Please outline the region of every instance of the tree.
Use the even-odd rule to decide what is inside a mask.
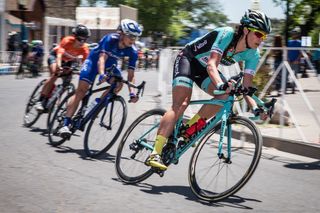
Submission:
[[[227,21],[227,17],[220,12],[220,6],[218,0],[105,0],[109,6],[117,6],[120,4],[124,4],[138,9],[139,22],[144,26],[144,35],[151,35],[155,38],[160,35],[163,35],[170,39],[172,44],[187,34],[191,28],[202,28],[211,25],[219,26],[223,24]]]
[[[320,0],[273,0],[279,5],[286,4],[287,22],[287,28],[285,32],[286,34],[297,26],[301,27],[301,34],[305,36],[315,34],[320,31],[319,27],[320,13]]]

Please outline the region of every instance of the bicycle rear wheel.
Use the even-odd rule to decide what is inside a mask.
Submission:
[[[210,132],[203,137],[193,153],[189,167],[189,183],[193,192],[200,199],[212,202],[219,201],[232,195],[242,188],[247,182],[255,171],[260,159],[262,147],[262,138],[260,133],[255,124],[249,119],[242,117],[231,118],[230,122],[232,127],[231,140],[231,162],[218,156],[218,146],[220,134],[220,123]],[[223,153],[226,154],[227,144],[227,132],[224,137]]]
[[[24,126],[29,127],[31,127],[39,118],[41,114],[41,113],[38,112],[34,107],[36,103],[40,98],[41,92],[46,79],[44,79],[39,83],[33,91],[29,99],[25,110],[24,119]]]
[[[72,93],[70,93],[64,98],[53,115],[51,123],[49,124],[48,133],[48,137],[50,145],[54,146],[58,146],[64,143],[66,140],[65,138],[61,138],[59,133],[58,132],[61,127],[63,127],[64,119],[67,108],[68,99],[74,94]]]
[[[166,110],[159,109],[155,109],[146,112],[137,118],[129,127],[125,133],[118,147],[117,152],[115,166],[117,175],[123,182],[131,184],[137,183],[142,181],[150,177],[153,173],[153,169],[145,165],[145,161],[151,153],[153,148],[156,136],[160,121],[164,114]],[[142,143],[147,144],[142,146]],[[150,148],[146,148],[147,145]]]
[[[109,150],[116,141],[121,133],[126,121],[127,115],[127,108],[125,100],[120,96],[118,96],[109,102],[107,106],[103,106],[97,110],[95,114],[92,118],[86,130],[84,141],[84,149],[87,156],[92,157],[97,157],[103,153]]]

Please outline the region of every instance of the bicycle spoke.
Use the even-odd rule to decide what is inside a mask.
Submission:
[[[217,201],[225,198],[237,192],[249,179],[255,170],[261,154],[261,136],[256,131],[256,130],[247,119],[240,119],[235,121],[237,125],[242,127],[242,131],[246,133],[247,137],[242,137],[237,130],[233,128],[231,146],[231,157],[230,161],[226,161],[223,157],[219,159],[218,152],[218,142],[221,136],[217,133],[213,134],[211,133],[207,134],[200,143],[193,155],[189,170],[189,181],[192,189],[199,198],[210,201]],[[223,144],[222,149],[226,154],[227,146]],[[226,143],[227,137],[225,135],[223,138]]]

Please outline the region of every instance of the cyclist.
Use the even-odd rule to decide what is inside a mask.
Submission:
[[[153,151],[146,161],[147,165],[163,170],[168,169],[161,160],[161,155],[162,149],[167,139],[172,132],[177,119],[181,116],[189,104],[192,92],[193,81],[205,92],[213,96],[213,90],[225,90],[228,94],[233,87],[231,81],[228,82],[223,75],[219,72],[217,68],[219,64],[230,65],[240,61],[245,61],[243,86],[247,88],[251,86],[253,77],[260,58],[258,48],[261,43],[271,31],[271,26],[270,19],[263,13],[259,11],[248,10],[242,18],[237,30],[234,30],[230,27],[223,27],[217,28],[203,36],[192,41],[186,45],[176,58],[174,65],[173,74],[172,105],[162,118],[160,124],[157,134]],[[220,106],[210,105],[203,105],[197,114],[187,122],[186,126],[191,126],[196,123],[200,118],[204,119],[208,119],[218,112]],[[244,97],[253,111],[257,110],[257,105],[251,97]],[[217,99],[227,99],[228,95],[222,95],[213,97]],[[266,119],[267,115],[261,113],[261,119]]]
[[[86,43],[87,38],[90,37],[90,30],[86,26],[82,25],[77,25],[72,31],[72,35],[64,37],[61,42],[51,51],[48,59],[48,63],[51,76],[45,83],[41,92],[41,95],[39,100],[36,104],[35,108],[39,111],[43,111],[49,98],[50,94],[54,87],[54,84],[58,77],[57,74],[62,71],[62,66],[69,66],[73,61],[77,60],[82,57],[82,63],[86,59],[89,54],[89,49]]]
[[[33,77],[35,77],[39,76],[39,72],[41,68],[44,54],[43,43],[41,40],[33,40],[31,43],[31,53],[29,58],[32,62],[31,70]]]
[[[136,40],[142,33],[142,29],[137,22],[129,19],[123,19],[120,24],[116,33],[107,34],[102,38],[97,47],[92,50],[87,60],[83,64],[80,75],[79,84],[74,96],[71,97],[67,107],[66,116],[64,120],[64,126],[59,131],[60,137],[67,137],[71,135],[71,132],[69,126],[71,122],[71,118],[75,112],[81,100],[82,100],[89,88],[94,82],[96,75],[99,75],[99,82],[101,83],[106,81],[110,83],[114,80],[109,78],[108,73],[105,73],[106,68],[109,68],[117,64],[118,58],[129,57],[128,72],[128,81],[134,82],[134,72],[138,55],[134,44]],[[129,87],[130,101],[134,103],[138,101],[138,97],[134,94],[133,88]],[[115,90],[118,92],[122,89],[122,83],[118,83]],[[120,70],[116,69],[115,75],[121,75]]]

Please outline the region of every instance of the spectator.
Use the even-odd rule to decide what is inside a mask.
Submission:
[[[312,56],[312,60],[313,62],[318,75],[319,80],[320,78],[320,46],[318,46],[317,50],[314,50]]]
[[[289,50],[288,53],[288,60],[289,62],[291,67],[295,73],[296,77],[300,70],[300,56],[301,58],[300,50]],[[300,30],[301,29],[297,27],[293,29],[290,34],[291,34],[291,40],[288,41],[288,47],[301,47]]]
[[[17,75],[16,78],[18,79],[20,75],[23,79],[24,71],[24,67],[28,65],[28,61],[29,49],[30,47],[28,43],[28,40],[22,40],[21,47],[21,58],[20,65],[18,71],[16,75]]]
[[[274,61],[274,71],[276,71],[282,62],[283,61],[282,54],[283,54],[282,50],[273,50],[272,53],[273,53]],[[281,88],[282,76],[282,72],[280,71],[277,75],[275,81],[275,88],[279,95],[279,92]],[[274,38],[273,46],[276,47],[282,47],[283,45],[282,40],[282,36],[280,35],[276,35]],[[286,73],[286,83],[287,81],[287,71]]]
[[[31,71],[33,77],[35,77],[39,76],[39,72],[42,66],[43,57],[44,55],[43,42],[40,40],[33,40],[31,43],[31,53],[30,58],[32,62]]]
[[[18,49],[18,47],[17,34],[15,31],[13,31],[8,34],[7,49],[8,52],[9,50],[9,56],[8,61],[11,65],[15,62],[16,56],[15,50],[16,52]]]

